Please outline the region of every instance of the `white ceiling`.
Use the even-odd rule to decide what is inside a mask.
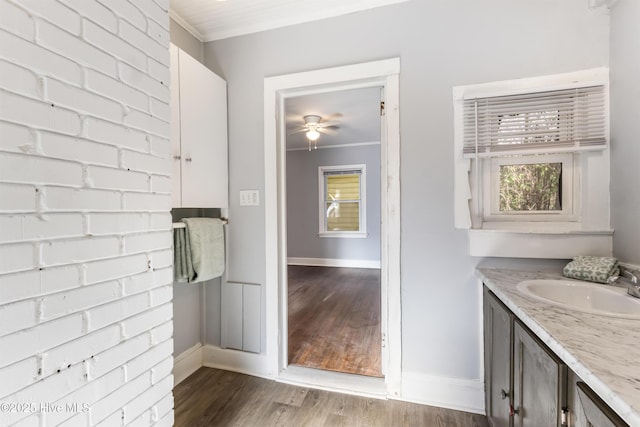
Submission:
[[[318,148],[342,146],[355,144],[380,143],[380,88],[373,87],[307,95],[285,99],[285,110],[287,131],[286,146],[288,150],[307,149],[309,144],[304,132],[288,134],[304,125],[304,115],[317,115],[337,125],[334,136],[322,133],[317,142]]]
[[[210,41],[313,21],[406,1],[409,0],[223,0],[170,0],[170,16],[203,42]]]

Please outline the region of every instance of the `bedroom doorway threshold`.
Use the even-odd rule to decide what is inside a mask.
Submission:
[[[309,368],[293,365],[289,365],[286,369],[281,372],[276,381],[293,385],[307,387],[335,392],[379,399],[387,399],[387,387],[384,378],[378,378]]]

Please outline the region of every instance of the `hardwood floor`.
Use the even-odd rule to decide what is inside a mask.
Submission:
[[[289,364],[353,374],[381,377],[380,270],[327,267],[289,266],[288,273],[288,326],[289,330],[288,343],[288,356]]]
[[[418,426],[435,427],[488,427],[484,416],[405,402],[360,397],[294,386],[274,381],[226,371],[203,367],[174,388],[175,426],[256,427],[282,426],[287,427],[336,427],[340,426],[397,427],[414,427]]]

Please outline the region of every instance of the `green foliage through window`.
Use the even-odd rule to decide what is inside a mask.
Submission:
[[[524,164],[500,165],[500,211],[562,211],[562,163],[539,163],[537,164]]]

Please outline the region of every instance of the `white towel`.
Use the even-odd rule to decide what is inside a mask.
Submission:
[[[188,245],[190,245],[191,259],[195,276],[190,282],[192,283],[199,282],[222,276],[225,266],[224,230],[222,220],[215,218],[185,218],[181,220],[186,224]]]

